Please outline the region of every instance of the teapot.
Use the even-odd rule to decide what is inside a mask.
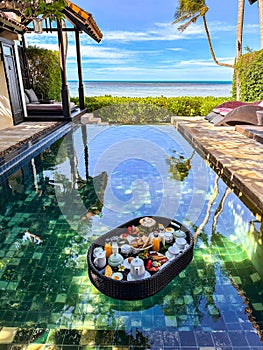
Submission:
[[[122,264],[122,263],[124,259],[121,254],[117,253],[113,253],[113,255],[112,253],[108,259],[108,262],[111,267],[116,267]]]
[[[105,268],[106,262],[106,251],[103,250],[98,252],[95,259],[94,260],[94,264],[97,268],[102,269],[104,266]]]
[[[142,259],[137,256],[136,258],[131,261],[130,266],[130,272],[131,276],[135,279],[138,278],[143,277],[145,273],[145,269],[144,262]]]

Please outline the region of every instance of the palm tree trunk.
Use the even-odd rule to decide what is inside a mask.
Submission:
[[[263,47],[263,0],[258,0],[258,4],[259,16],[260,32],[260,38],[261,50]]]
[[[202,16],[205,29],[208,41],[209,49],[211,54],[214,61],[217,65],[222,66],[233,68],[234,68],[234,66],[230,64],[224,63],[222,63],[218,62],[215,56],[215,54],[212,47],[212,43],[209,32],[205,16]]]
[[[237,24],[236,43],[236,63],[238,62],[242,54],[242,48],[243,30],[244,14],[244,10],[245,0],[239,0],[238,3],[238,17]],[[236,68],[236,99],[239,100],[240,98],[240,83],[238,71]]]

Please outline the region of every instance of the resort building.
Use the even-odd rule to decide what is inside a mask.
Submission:
[[[61,21],[51,22],[37,18],[29,18],[24,15],[18,5],[8,1],[0,3],[0,50],[1,54],[0,67],[0,129],[15,125],[27,120],[34,120],[34,115],[37,114],[37,119],[47,120],[48,118],[65,119],[70,120],[71,118],[84,113],[84,91],[82,79],[82,74],[80,44],[80,32],[84,32],[98,43],[102,38],[102,34],[91,14],[83,10],[76,5],[68,1],[66,6],[63,10],[64,18],[63,22],[70,26],[66,28]],[[48,104],[43,101],[34,101],[35,96],[32,90],[30,75],[27,65],[25,53],[25,34],[33,30],[37,33],[48,32],[48,33],[57,32],[58,36],[58,50],[60,50],[60,63],[62,79],[61,94],[61,102],[57,103]],[[65,37],[63,34],[70,31],[75,33],[76,53],[78,69],[79,91],[79,107],[70,102],[67,84],[66,63],[65,55],[63,55],[65,43]],[[28,101],[28,94],[25,96],[25,89],[31,93],[32,101]]]

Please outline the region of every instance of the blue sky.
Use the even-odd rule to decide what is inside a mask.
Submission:
[[[81,43],[83,74],[83,80],[132,80],[189,81],[196,80],[207,81],[211,80],[232,81],[232,68],[219,67],[212,61],[205,33],[201,19],[191,26],[183,33],[178,32],[176,25],[172,25],[175,10],[177,6],[177,0],[84,0],[75,0],[74,3],[92,14],[103,34],[102,42],[98,44],[86,34],[81,34]],[[207,20],[215,53],[218,61],[232,64],[235,56],[236,24],[237,20],[237,1],[227,0],[207,0],[208,7]],[[243,45],[255,50],[260,50],[257,2],[252,5],[246,0],[245,12]],[[28,34],[27,43],[58,50],[56,35],[34,34]],[[67,63],[68,80],[73,80],[77,78],[74,38],[70,33]]]

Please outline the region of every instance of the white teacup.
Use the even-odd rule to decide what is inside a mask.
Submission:
[[[180,249],[175,245],[174,245],[170,247],[169,246],[168,251],[171,256],[175,256],[179,254],[180,253]]]
[[[177,238],[175,242],[176,242],[176,244],[180,250],[183,250],[184,249],[186,244],[187,244],[186,240],[183,238]]]

